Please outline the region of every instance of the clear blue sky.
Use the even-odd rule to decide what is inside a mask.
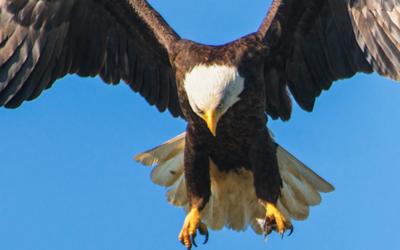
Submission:
[[[184,212],[166,203],[164,188],[154,185],[149,178],[151,168],[142,166],[133,161],[133,156],[160,144],[184,131],[186,125],[184,121],[172,118],[169,113],[159,114],[155,107],[150,107],[144,99],[123,84],[116,87],[108,86],[98,78],[81,78],[69,76],[55,84],[35,101],[25,103],[17,110],[0,109],[0,249],[10,250],[39,249],[185,249],[177,240],[184,218]],[[270,121],[269,126],[275,134],[278,142],[315,171],[335,186],[336,191],[323,195],[323,204],[312,208],[309,219],[294,223],[295,230],[292,236],[282,239],[276,234],[271,235],[265,247],[262,237],[249,230],[239,233],[225,229],[217,232],[211,231],[209,243],[200,249],[384,249],[399,249],[395,230],[400,220],[396,215],[400,204],[400,197],[397,192],[400,188],[399,120],[400,84],[374,75],[357,75],[354,79],[337,82],[318,99],[313,113],[304,112],[295,103],[292,118],[289,122]],[[270,0],[208,0],[198,1],[176,0],[153,0],[149,1],[182,37],[209,44],[223,44],[257,30],[270,5]]]

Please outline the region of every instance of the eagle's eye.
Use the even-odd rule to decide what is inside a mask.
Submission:
[[[217,109],[222,109],[223,107],[223,103],[222,102],[218,104],[220,105],[217,106]]]

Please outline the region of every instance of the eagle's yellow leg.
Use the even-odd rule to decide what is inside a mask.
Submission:
[[[265,219],[264,230],[265,236],[271,233],[272,229],[276,229],[278,233],[282,235],[282,238],[285,231],[290,229],[291,231],[289,235],[293,232],[293,227],[290,221],[286,219],[272,203],[265,202],[264,200],[260,199],[259,198],[259,202],[265,207],[266,211],[266,215]]]
[[[192,245],[192,244],[197,247],[197,246],[194,240],[196,236],[196,230],[199,230],[200,235],[205,235],[206,238],[204,244],[208,241],[208,232],[206,224],[202,223],[200,217],[200,213],[198,209],[196,208],[192,208],[190,212],[187,215],[185,219],[183,227],[179,235],[179,240],[189,249],[191,249]]]

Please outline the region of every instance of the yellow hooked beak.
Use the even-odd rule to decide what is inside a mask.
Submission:
[[[209,110],[204,114],[203,118],[206,122],[209,129],[214,136],[216,136],[216,131],[217,123],[220,117],[220,115],[216,114],[215,110]]]

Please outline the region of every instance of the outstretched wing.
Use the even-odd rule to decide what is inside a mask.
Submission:
[[[55,81],[69,73],[75,73],[83,77],[100,75],[104,82],[115,85],[122,79],[136,92],[140,93],[151,105],[156,105],[161,113],[168,108],[174,117],[183,115],[179,104],[174,74],[169,59],[169,45],[180,38],[154,9],[144,0],[56,0],[52,1],[36,0],[0,0],[0,107],[15,108],[21,105],[23,101],[37,98],[44,89],[50,88]]]
[[[393,0],[275,0],[269,12],[258,31],[270,48],[271,53],[265,60],[264,74],[267,100],[267,113],[275,119],[289,120],[291,112],[291,103],[287,91],[287,86],[301,108],[308,111],[312,111],[316,97],[320,95],[322,90],[328,90],[333,81],[351,77],[358,72],[370,73],[374,71],[383,76],[400,81],[400,1]]]

